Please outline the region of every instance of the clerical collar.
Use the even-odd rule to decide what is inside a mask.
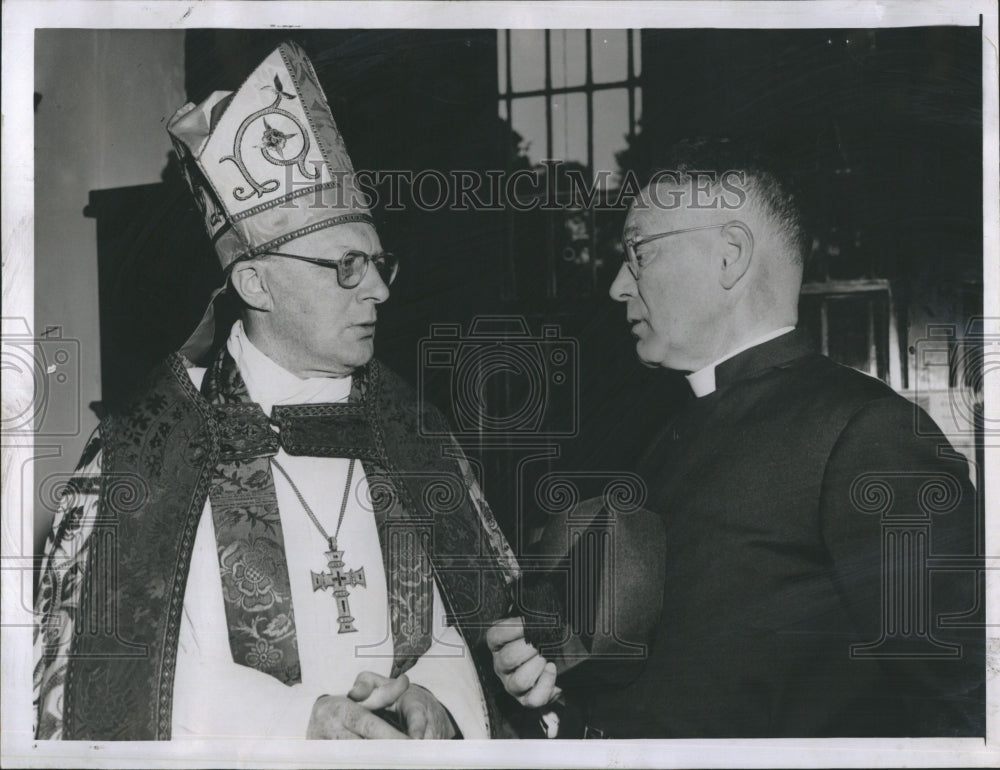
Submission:
[[[757,346],[793,331],[795,326],[785,326],[760,336],[733,350],[699,370],[685,376],[696,397],[701,398],[716,391],[716,367],[722,363],[749,349]]]
[[[347,400],[351,391],[352,378],[314,377],[303,379],[279,365],[256,347],[247,336],[240,320],[233,324],[227,343],[228,349],[239,369],[251,399],[260,405],[265,414],[271,414],[273,405],[316,403],[330,403]]]

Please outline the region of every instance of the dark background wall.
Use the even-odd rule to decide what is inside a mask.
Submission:
[[[944,279],[982,281],[982,213],[981,69],[978,28],[936,27],[868,30],[648,30],[642,35],[648,93],[643,116],[644,136],[652,153],[664,143],[699,133],[758,136],[780,155],[806,195],[811,232],[826,238],[832,226],[853,236],[836,259],[817,254],[805,279],[875,277],[908,279],[919,294],[926,282]],[[672,76],[684,62],[684,77]]]

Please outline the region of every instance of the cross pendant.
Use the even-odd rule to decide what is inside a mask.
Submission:
[[[328,559],[329,572],[319,573],[311,571],[313,591],[329,588],[333,588],[333,596],[337,602],[338,611],[339,633],[354,632],[358,630],[353,624],[354,618],[351,614],[348,601],[349,597],[348,586],[357,586],[366,587],[364,567],[356,570],[345,570],[343,559],[343,551],[338,550],[336,538],[329,538],[330,550],[324,554]]]

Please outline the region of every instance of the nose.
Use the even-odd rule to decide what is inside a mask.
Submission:
[[[627,264],[623,262],[609,290],[609,295],[616,301],[623,302],[634,296],[636,287],[635,280],[628,268]]]
[[[360,285],[359,300],[371,300],[377,304],[381,303],[388,299],[390,295],[390,291],[388,287],[374,263],[369,263],[364,279]]]

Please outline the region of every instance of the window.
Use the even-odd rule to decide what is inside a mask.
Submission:
[[[800,298],[799,324],[809,330],[818,349],[837,362],[879,378],[898,391],[906,389],[906,372],[901,354],[898,324],[890,281],[882,279],[855,279],[804,283]]]
[[[531,214],[511,212],[507,296],[521,301],[581,298],[593,295],[598,282],[621,258],[619,239],[624,207],[608,205],[623,180],[618,156],[627,151],[638,132],[642,93],[640,37],[637,30],[498,30],[498,111],[511,139],[510,167],[535,169],[541,179],[554,171],[560,210]],[[575,205],[570,174],[575,174],[601,205]],[[558,166],[542,163],[547,161],[560,161]]]
[[[626,149],[628,137],[634,136],[641,107],[641,90],[638,81],[641,70],[641,57],[637,30],[507,30],[498,32],[499,114],[521,138],[518,151],[534,167],[546,159],[556,159],[579,164],[589,170],[592,178],[604,188],[616,186],[621,177],[614,154]]]

